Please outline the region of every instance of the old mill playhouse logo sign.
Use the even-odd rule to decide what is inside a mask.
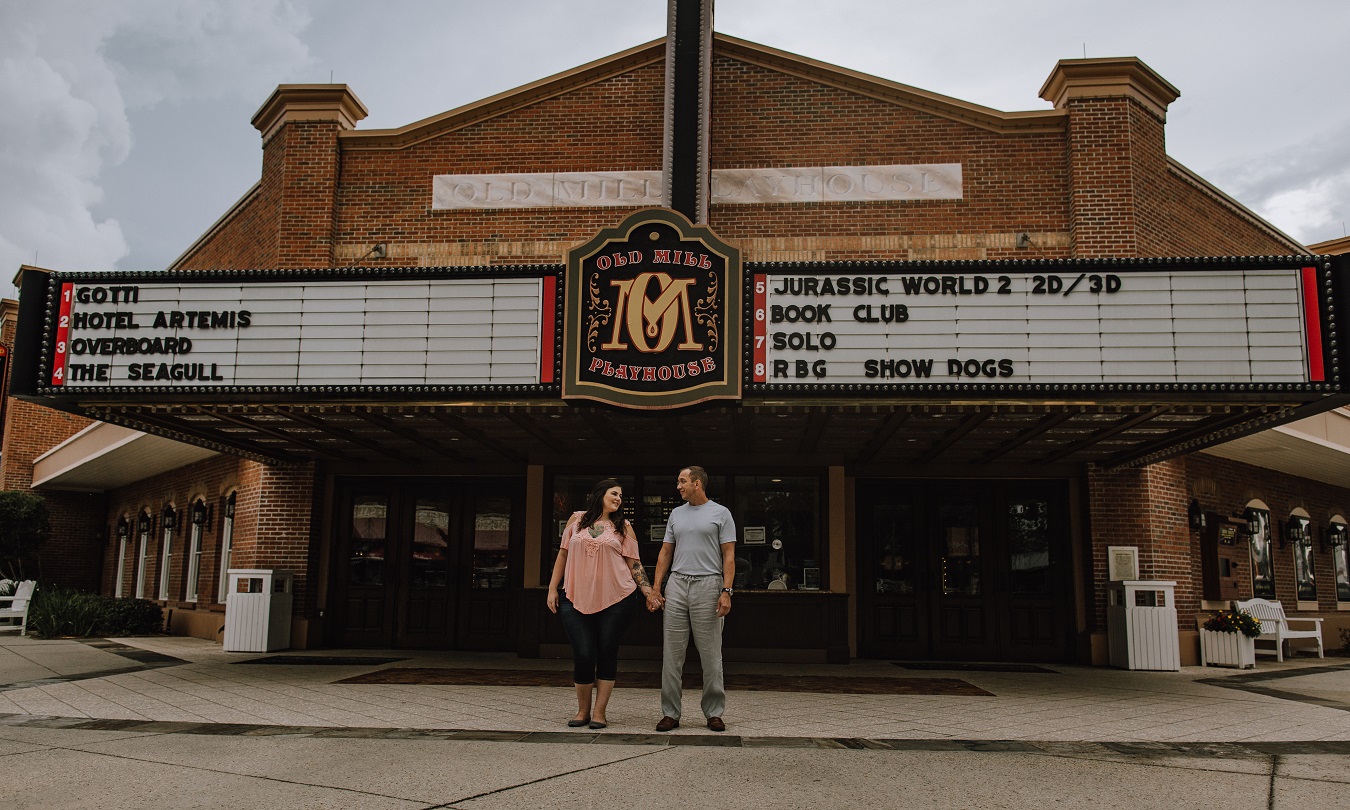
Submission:
[[[637,409],[670,409],[716,399],[741,398],[741,340],[742,280],[739,250],[722,241],[707,227],[695,226],[677,211],[652,208],[633,215],[568,253],[562,391],[564,399],[589,399]]]

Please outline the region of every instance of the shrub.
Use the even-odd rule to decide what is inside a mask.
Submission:
[[[35,562],[38,548],[48,537],[50,530],[49,514],[44,498],[25,491],[7,490],[0,492],[0,578],[20,580],[28,578],[25,574],[26,563]]]
[[[29,632],[40,637],[143,635],[161,632],[163,625],[163,611],[159,605],[144,599],[108,597],[59,586],[40,586],[35,593],[28,617]]]
[[[144,599],[128,598],[105,598],[106,602],[103,611],[103,619],[98,635],[138,635],[161,633],[164,623],[163,610],[159,604]]]
[[[103,597],[97,595],[57,586],[39,586],[30,605],[27,625],[29,634],[45,637],[75,636],[82,637],[96,635],[101,617]]]

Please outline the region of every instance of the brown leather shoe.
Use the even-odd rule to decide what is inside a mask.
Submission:
[[[663,716],[656,726],[656,731],[661,732],[668,732],[678,727],[679,727],[679,720],[669,716]]]
[[[714,732],[724,732],[726,728],[725,724],[721,717],[712,717],[707,720],[707,727]]]

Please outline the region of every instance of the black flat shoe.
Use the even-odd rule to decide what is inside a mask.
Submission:
[[[573,728],[577,728],[586,726],[591,723],[590,717],[579,720],[570,720],[567,722],[567,726]]]
[[[588,725],[589,729],[596,730],[603,729],[607,727],[607,723],[600,721],[591,721]]]

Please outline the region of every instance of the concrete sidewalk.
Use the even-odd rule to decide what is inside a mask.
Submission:
[[[700,724],[697,692],[686,692],[685,726],[670,735],[655,734],[657,691],[623,687],[623,672],[651,670],[656,662],[624,662],[605,731],[569,730],[563,724],[574,708],[566,661],[523,660],[509,655],[396,651],[315,651],[293,654],[226,653],[210,642],[176,636],[89,642],[0,638],[0,807],[216,807],[222,803],[276,807],[591,807],[595,806],[810,807],[863,803],[886,807],[1343,807],[1350,788],[1350,660],[1300,658],[1282,665],[1262,660],[1256,672],[1193,668],[1170,674],[1050,665],[1040,672],[914,671],[881,660],[840,666],[728,665],[729,673],[821,674],[837,678],[951,678],[979,687],[988,695],[874,694],[732,691],[726,716],[729,732],[713,735]],[[561,687],[339,684],[364,673],[409,666],[559,671]],[[302,665],[246,663],[292,654],[336,663]]]

